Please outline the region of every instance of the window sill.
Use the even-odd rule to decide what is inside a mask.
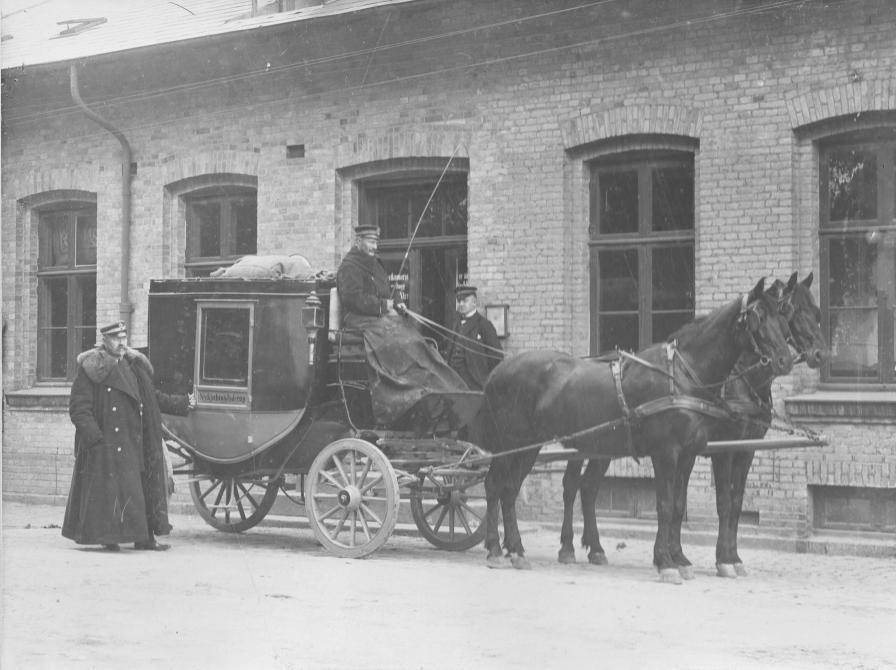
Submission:
[[[784,400],[790,418],[795,422],[848,423],[883,423],[896,424],[896,391],[846,391],[822,390],[815,393],[789,397]]]
[[[68,408],[71,389],[71,385],[36,386],[26,389],[8,392],[5,395],[6,404],[9,408],[38,410]]]

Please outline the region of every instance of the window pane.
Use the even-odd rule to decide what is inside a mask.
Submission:
[[[440,214],[444,223],[446,235],[466,235],[468,218],[467,199],[467,188],[466,183],[447,184],[443,182],[438,191]]]
[[[856,150],[845,149],[831,152],[828,156],[828,181],[829,221],[870,220],[877,218],[877,170],[876,157],[873,153]]]
[[[652,305],[654,310],[689,310],[693,313],[694,305],[694,255],[693,246],[659,247],[654,248],[652,252],[652,284],[653,290]]]
[[[97,261],[97,230],[96,215],[77,215],[77,236],[76,265],[95,265]]]
[[[192,225],[197,227],[198,247],[191,256],[205,257],[221,255],[221,233],[220,229],[221,213],[221,205],[217,202],[191,202],[189,206],[191,215],[189,219]]]
[[[638,250],[630,249],[621,251],[603,251],[598,254],[599,272],[599,304],[598,308],[601,312],[631,310],[637,311],[639,303],[638,296]]]
[[[876,280],[878,260],[878,243],[880,239],[879,235],[864,235],[829,239],[830,266],[829,287],[830,303],[831,307],[852,306],[876,306],[877,292]]]
[[[255,254],[257,249],[257,201],[253,198],[236,200],[231,203],[231,210],[235,226],[234,238],[235,242],[234,254],[239,255]]]
[[[66,329],[53,329],[49,331],[49,365],[48,376],[52,378],[67,378],[67,373],[68,341]]]
[[[638,232],[638,176],[635,170],[617,172],[600,172],[599,177],[599,208],[600,234],[626,233]]]
[[[617,347],[621,349],[635,351],[639,349],[638,315],[601,315],[598,320],[599,326],[599,351],[603,352],[612,350]]]
[[[663,342],[667,340],[672,333],[692,320],[694,316],[693,310],[688,312],[670,312],[659,314],[654,314],[652,318],[652,336],[653,342]]]
[[[76,280],[77,282],[79,297],[79,310],[76,316],[76,321],[75,325],[86,327],[95,328],[96,324],[96,277],[92,275],[88,276],[78,276]]]
[[[42,217],[44,224],[44,231],[47,237],[45,249],[47,266],[51,267],[68,266],[72,264],[70,232],[70,216],[64,213],[49,213]]]
[[[677,166],[656,169],[652,170],[653,193],[652,198],[652,223],[654,231],[683,230],[692,230],[694,226],[694,174],[692,166]]]
[[[46,289],[45,295],[47,299],[46,321],[46,325],[52,327],[67,327],[68,323],[68,279],[63,277],[44,280]]]
[[[250,319],[250,311],[245,309],[213,308],[203,310],[201,381],[207,383],[240,386],[246,386],[248,379]]]
[[[836,377],[878,377],[878,333],[877,312],[873,309],[832,309],[830,317],[831,321],[831,376]]]
[[[427,202],[430,196],[430,190],[415,192],[411,197],[411,229],[412,233],[420,220],[420,224],[417,233],[417,237],[436,237],[442,235],[441,218],[438,211],[438,204],[434,195],[432,202],[426,207]],[[422,220],[420,219],[422,212],[423,214]]]
[[[408,205],[407,198],[398,193],[380,191],[372,193],[372,200],[376,203],[375,208],[377,215],[377,224],[380,228],[381,238],[386,239],[402,239],[410,236],[408,222]]]

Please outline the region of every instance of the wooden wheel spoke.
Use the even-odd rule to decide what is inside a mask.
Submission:
[[[343,484],[340,482],[327,471],[322,469],[319,474],[328,481],[332,485],[338,489],[343,488]]]
[[[323,521],[329,518],[342,509],[339,505],[335,505],[325,512],[319,515],[319,520]]]
[[[383,525],[383,521],[366,503],[362,502],[359,508],[365,511],[374,521],[377,525],[381,526]]]
[[[350,512],[344,508],[342,517],[337,524],[330,536],[334,541],[336,540],[343,529]]]
[[[256,509],[260,506],[256,500],[250,492],[242,483],[237,481],[236,484],[242,492],[243,496],[240,496],[238,500],[248,500],[251,504],[253,509]]]
[[[369,483],[362,487],[360,489],[361,494],[365,494],[372,488],[381,483],[383,480],[382,474],[380,476],[374,479]],[[366,473],[365,476],[366,479]]]
[[[443,522],[448,511],[448,506],[443,504],[441,512],[436,522],[433,526],[433,531],[438,533],[442,523]]]
[[[351,482],[346,473],[343,467],[342,459],[334,455],[332,460],[342,479],[342,485],[350,484]]]
[[[429,519],[430,516],[444,507],[444,504],[440,503],[436,503],[436,504],[432,506],[429,510],[424,513],[424,518]]]
[[[368,489],[364,486],[368,475],[370,472],[372,467],[372,463],[370,459],[367,459],[365,464],[364,469],[356,484],[362,493]]]
[[[461,503],[463,504],[459,508],[468,512],[475,518],[481,522],[483,521],[483,516],[477,513],[475,510],[465,503]]]

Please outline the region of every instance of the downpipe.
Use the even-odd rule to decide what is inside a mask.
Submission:
[[[119,320],[125,323],[130,331],[130,320],[132,308],[129,298],[130,233],[131,229],[131,175],[132,151],[129,143],[123,133],[94,111],[87,107],[80,95],[77,68],[76,64],[70,64],[70,88],[72,99],[87,117],[115,136],[122,148],[122,156],[121,169],[122,173],[121,190],[121,241],[120,264],[121,279],[120,288]]]

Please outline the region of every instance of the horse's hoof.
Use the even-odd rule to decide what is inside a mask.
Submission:
[[[743,563],[738,562],[733,565],[734,569],[738,577],[739,576],[744,577],[748,575],[748,573]]]
[[[558,561],[562,564],[572,564],[576,563],[575,551],[569,550],[561,549],[558,553]]]
[[[688,565],[689,566],[678,566],[678,571],[681,577],[685,580],[691,580],[695,578],[695,574],[692,566]]]
[[[524,557],[526,556],[511,554],[510,559],[512,565],[515,569],[522,570],[531,570],[532,568],[531,563]]]
[[[735,566],[732,564],[720,563],[716,563],[717,572],[717,576],[725,578],[734,578],[738,577]]]
[[[604,565],[608,565],[608,560],[604,552],[596,552],[594,553],[589,553],[589,563],[593,565],[603,566]]]
[[[667,568],[659,571],[659,581],[662,583],[674,584],[679,585],[683,583],[682,578],[677,568]]]
[[[513,567],[509,557],[501,555],[497,556],[490,556],[487,557],[487,567],[493,569],[508,569]]]

